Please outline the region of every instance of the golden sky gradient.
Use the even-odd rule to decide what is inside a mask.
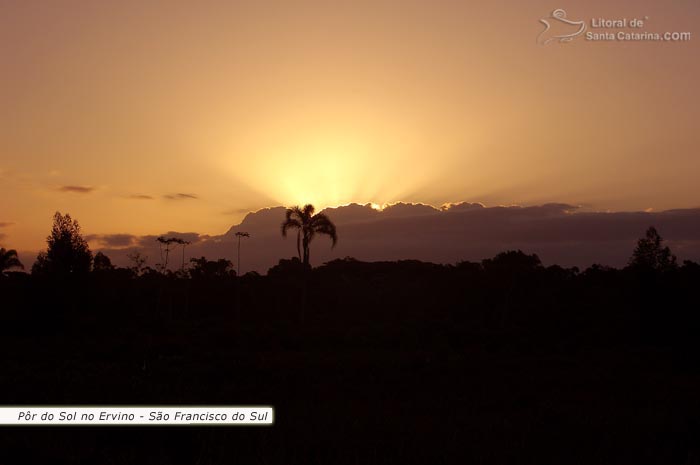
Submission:
[[[311,202],[319,207],[357,202],[363,203],[476,201],[491,204],[566,202],[594,210],[657,210],[700,206],[699,129],[700,36],[696,36],[700,5],[697,1],[483,1],[195,1],[26,1],[0,1],[0,180],[3,186],[0,245],[23,250],[42,247],[56,209],[78,217],[86,233],[158,234],[170,230],[220,234],[251,210],[267,206]],[[644,31],[692,31],[691,41],[671,43],[595,43],[579,38],[569,43],[536,44],[541,22],[556,8],[564,8],[571,19],[648,17]]]

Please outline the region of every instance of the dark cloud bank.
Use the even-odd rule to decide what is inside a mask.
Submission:
[[[354,204],[325,210],[338,227],[339,242],[335,249],[331,249],[329,240],[322,236],[315,239],[311,253],[312,264],[319,265],[332,259],[349,256],[368,261],[415,259],[440,263],[455,263],[463,260],[478,261],[509,249],[520,249],[529,253],[537,253],[545,264],[586,267],[596,263],[619,267],[625,265],[639,237],[652,225],[658,229],[680,260],[690,259],[696,261],[700,260],[700,209],[673,210],[660,212],[582,212],[572,205],[552,204],[529,207],[485,207],[479,204],[461,203],[441,209],[419,204],[397,204],[378,211],[366,206]],[[274,207],[248,214],[241,223],[220,236],[204,236],[194,233],[168,232],[193,242],[186,249],[187,257],[235,258],[235,233],[242,230],[251,234],[242,244],[242,267],[244,271],[254,270],[263,273],[281,259],[296,255],[295,238],[282,239],[279,228],[286,210],[282,207]],[[127,253],[137,249],[149,257],[148,265],[152,266],[160,260],[155,236],[135,236],[116,234],[107,236],[91,236],[96,248],[108,254],[118,266],[128,264]],[[182,263],[180,257],[171,263]]]

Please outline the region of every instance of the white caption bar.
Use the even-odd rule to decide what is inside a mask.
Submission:
[[[226,426],[249,425],[274,425],[274,409],[270,406],[210,406],[188,407],[166,406],[142,406],[138,407],[126,406],[34,406],[9,407],[0,407],[0,425],[68,426],[73,425],[85,425],[96,426],[101,425],[138,426]]]

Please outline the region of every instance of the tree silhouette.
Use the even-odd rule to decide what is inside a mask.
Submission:
[[[128,254],[127,253],[127,258],[131,261],[133,265],[130,269],[136,276],[140,276],[147,269],[146,265],[148,258],[147,256],[143,255],[137,250],[133,252]]]
[[[493,258],[483,260],[482,265],[485,270],[503,270],[509,273],[526,273],[543,267],[540,258],[535,254],[529,255],[519,250],[509,250],[498,254]]]
[[[534,273],[544,269],[540,259],[536,254],[529,255],[519,250],[510,250],[497,254],[494,258],[482,260],[482,267],[486,275],[490,276],[490,282],[496,285],[493,289],[494,295],[498,295],[501,301],[499,322],[501,329],[505,328],[511,318],[512,309],[516,303],[518,290],[529,283]]]
[[[178,243],[182,245],[182,261],[181,270],[184,274],[185,266],[185,250],[187,246],[191,244],[191,242],[182,239],[178,239]]]
[[[647,229],[645,237],[639,239],[637,245],[629,262],[630,267],[635,268],[659,271],[665,271],[677,267],[676,258],[671,252],[669,247],[663,245],[663,240],[658,233],[656,229],[652,226]]]
[[[315,210],[314,205],[308,204],[302,208],[295,206],[287,209],[285,220],[281,226],[281,232],[283,237],[287,237],[287,231],[291,229],[297,229],[297,250],[299,258],[302,262],[305,268],[310,267],[310,245],[312,241],[317,234],[324,234],[329,236],[332,241],[332,248],[336,245],[337,239],[336,227],[326,215],[322,213],[314,214]]]
[[[225,259],[219,259],[215,261],[209,261],[203,256],[200,258],[191,258],[190,260],[191,266],[189,270],[190,277],[194,279],[205,280],[228,278],[234,275],[232,262]]]
[[[297,229],[297,240],[296,242],[299,259],[302,263],[303,271],[303,279],[301,292],[300,321],[303,326],[308,297],[310,262],[310,245],[314,238],[318,234],[324,234],[329,236],[332,241],[332,247],[336,246],[337,240],[336,227],[326,215],[322,213],[314,214],[315,210],[314,205],[308,204],[301,208],[297,206],[286,209],[285,220],[281,226],[281,232],[283,237],[287,237],[287,231],[291,229]]]
[[[161,271],[161,272],[165,272],[167,269],[171,244],[175,244],[182,245],[182,264],[181,268],[184,272],[185,262],[185,247],[192,242],[176,237],[167,238],[163,236],[159,236],[156,240],[159,244],[162,263],[158,265]]]
[[[240,257],[241,259],[240,250],[241,242],[241,238],[249,238],[250,234],[246,232],[240,232],[240,231],[235,233],[235,237],[236,236],[238,240],[237,249],[237,269],[236,271],[238,276],[242,276],[241,272]]]
[[[109,257],[101,252],[97,252],[94,257],[93,264],[93,271],[98,272],[109,271],[115,269]]]
[[[90,271],[93,257],[88,245],[82,236],[79,223],[68,214],[63,215],[57,211],[54,216],[54,221],[51,233],[47,238],[47,250],[39,254],[36,262],[32,268],[32,273],[45,273],[57,275],[73,275],[86,273]]]
[[[7,250],[4,248],[0,248],[0,274],[1,274],[13,268],[25,269],[23,265],[18,258],[16,250],[12,249]]]

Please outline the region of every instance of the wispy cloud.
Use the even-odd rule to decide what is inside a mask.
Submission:
[[[11,226],[15,223],[12,222],[0,222],[0,228]]]
[[[173,194],[167,194],[163,196],[165,199],[170,200],[183,200],[198,199],[198,196],[194,194],[188,193],[177,193]]]
[[[89,186],[67,185],[65,185],[58,188],[59,191],[64,192],[87,194],[93,192],[97,188]]]
[[[129,195],[128,198],[138,200],[152,200],[155,198],[151,196],[143,194],[131,194],[133,195]]]

